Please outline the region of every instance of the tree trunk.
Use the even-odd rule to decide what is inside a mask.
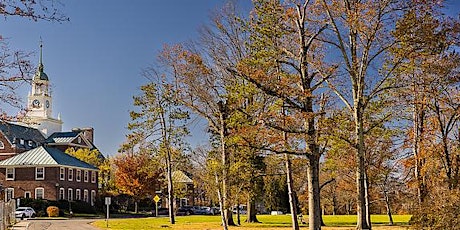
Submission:
[[[293,188],[292,177],[292,173],[290,156],[287,154],[285,154],[286,177],[287,179],[288,193],[290,206],[292,225],[292,229],[295,230],[299,230],[299,226],[297,218],[297,206],[295,197],[295,193]]]
[[[247,210],[247,218],[246,222],[251,223],[259,223],[258,219],[257,218],[257,213],[255,201],[254,197],[252,195],[248,195]]]
[[[363,108],[361,100],[358,100],[354,102],[355,133],[357,140],[357,149],[356,153],[357,165],[356,173],[357,193],[357,229],[361,230],[372,229],[369,221],[369,215],[367,207],[367,183],[366,172],[365,149],[364,139],[363,114]]]
[[[307,174],[308,178],[308,186],[309,208],[309,230],[320,230],[322,225],[322,219],[320,201],[320,196],[319,173],[319,165],[320,157],[315,154],[311,154],[309,157],[308,172]]]
[[[224,203],[222,194],[220,189],[218,177],[217,173],[215,173],[215,178],[217,186],[217,192],[219,203],[220,208],[221,212],[222,225],[224,229],[224,230],[228,230],[227,219],[226,213],[224,211]]]
[[[391,208],[390,204],[390,200],[388,194],[386,190],[384,190],[384,196],[387,212],[387,214],[389,218],[389,225],[393,225],[394,224],[392,216]]]
[[[167,153],[167,170],[168,190],[168,194],[169,200],[168,198],[169,208],[169,219],[171,224],[175,224],[174,204],[175,199],[173,189],[172,172],[171,159],[171,155],[169,147],[166,151]]]

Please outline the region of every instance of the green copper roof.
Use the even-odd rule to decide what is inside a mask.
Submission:
[[[41,42],[40,47],[40,55],[39,64],[36,74],[35,72],[34,80],[44,80],[48,81],[49,80],[48,77],[44,71],[44,66],[42,60],[42,48],[43,46]]]
[[[41,146],[36,148],[22,153],[15,156],[2,161],[0,161],[0,166],[48,166],[52,165],[59,166],[67,166],[83,168],[90,169],[97,169],[96,167],[80,160],[55,148],[50,148]]]

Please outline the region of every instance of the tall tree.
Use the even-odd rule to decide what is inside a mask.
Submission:
[[[238,75],[255,85],[263,92],[279,100],[272,109],[272,112],[266,115],[264,123],[270,129],[278,131],[278,141],[270,143],[266,142],[267,146],[263,147],[271,151],[285,154],[288,185],[290,195],[293,229],[298,229],[294,191],[291,184],[292,178],[290,167],[290,155],[302,155],[308,158],[309,164],[307,173],[309,194],[309,229],[321,229],[319,189],[319,164],[322,148],[318,141],[318,104],[319,100],[317,91],[329,76],[333,69],[323,65],[320,44],[316,42],[316,37],[323,32],[326,26],[308,21],[309,1],[280,3],[279,1],[263,0],[253,1],[255,8],[248,25],[251,52],[233,71]],[[299,148],[298,142],[304,143],[304,149]],[[273,136],[270,140],[276,140]],[[319,72],[325,74],[320,76]],[[278,115],[274,114],[277,110]]]
[[[165,162],[167,185],[168,183],[168,202],[170,223],[175,224],[174,204],[175,202],[172,175],[173,168],[172,161],[175,152],[180,152],[186,148],[184,138],[188,133],[186,122],[189,117],[188,112],[182,109],[181,104],[178,103],[175,92],[165,75],[159,75],[154,68],[150,68],[143,73],[151,82],[141,87],[142,95],[134,97],[134,105],[139,109],[130,113],[132,121],[129,124],[127,128],[133,131],[133,136],[137,136],[137,141],[146,141],[150,143],[153,148],[151,151],[155,151]]]
[[[357,165],[356,169],[357,199],[358,220],[357,225],[358,229],[371,229],[369,206],[369,200],[367,188],[368,183],[367,176],[365,137],[368,133],[365,127],[368,120],[365,114],[369,107],[370,102],[378,100],[380,95],[401,86],[400,82],[394,80],[397,67],[401,64],[402,58],[395,58],[392,62],[388,62],[389,53],[390,49],[402,43],[393,37],[391,32],[395,29],[396,22],[406,10],[411,8],[410,1],[378,0],[361,1],[357,0],[321,0],[319,8],[330,27],[320,39],[331,46],[331,52],[340,56],[329,57],[339,65],[338,79],[328,81],[329,85],[343,102],[353,116],[353,121],[355,126],[354,137],[351,144],[356,149],[355,154]],[[428,1],[413,1],[415,6],[429,4]]]

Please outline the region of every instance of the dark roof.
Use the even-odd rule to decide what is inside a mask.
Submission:
[[[37,129],[20,125],[4,122],[0,121],[0,130],[11,143],[15,143],[17,146],[31,149],[31,147],[25,142],[31,141],[35,142],[34,143],[35,147],[39,144],[44,143],[45,139],[41,132]],[[19,139],[23,139],[25,141],[24,146],[20,146],[20,144]]]
[[[71,142],[74,138],[78,136],[79,132],[56,132],[54,133],[46,139],[46,142],[49,143],[60,143],[65,142],[63,143]]]
[[[91,165],[76,158],[59,150],[59,149],[40,146],[40,147],[24,152],[0,162],[0,166],[48,166],[52,165],[61,166],[67,166],[83,168],[89,169],[93,169],[98,170],[95,166]]]

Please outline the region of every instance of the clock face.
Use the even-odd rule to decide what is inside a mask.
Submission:
[[[36,99],[32,102],[32,106],[35,108],[39,108],[40,106],[40,101]]]
[[[50,104],[50,103],[47,99],[45,104],[46,106],[46,108],[49,108]]]

